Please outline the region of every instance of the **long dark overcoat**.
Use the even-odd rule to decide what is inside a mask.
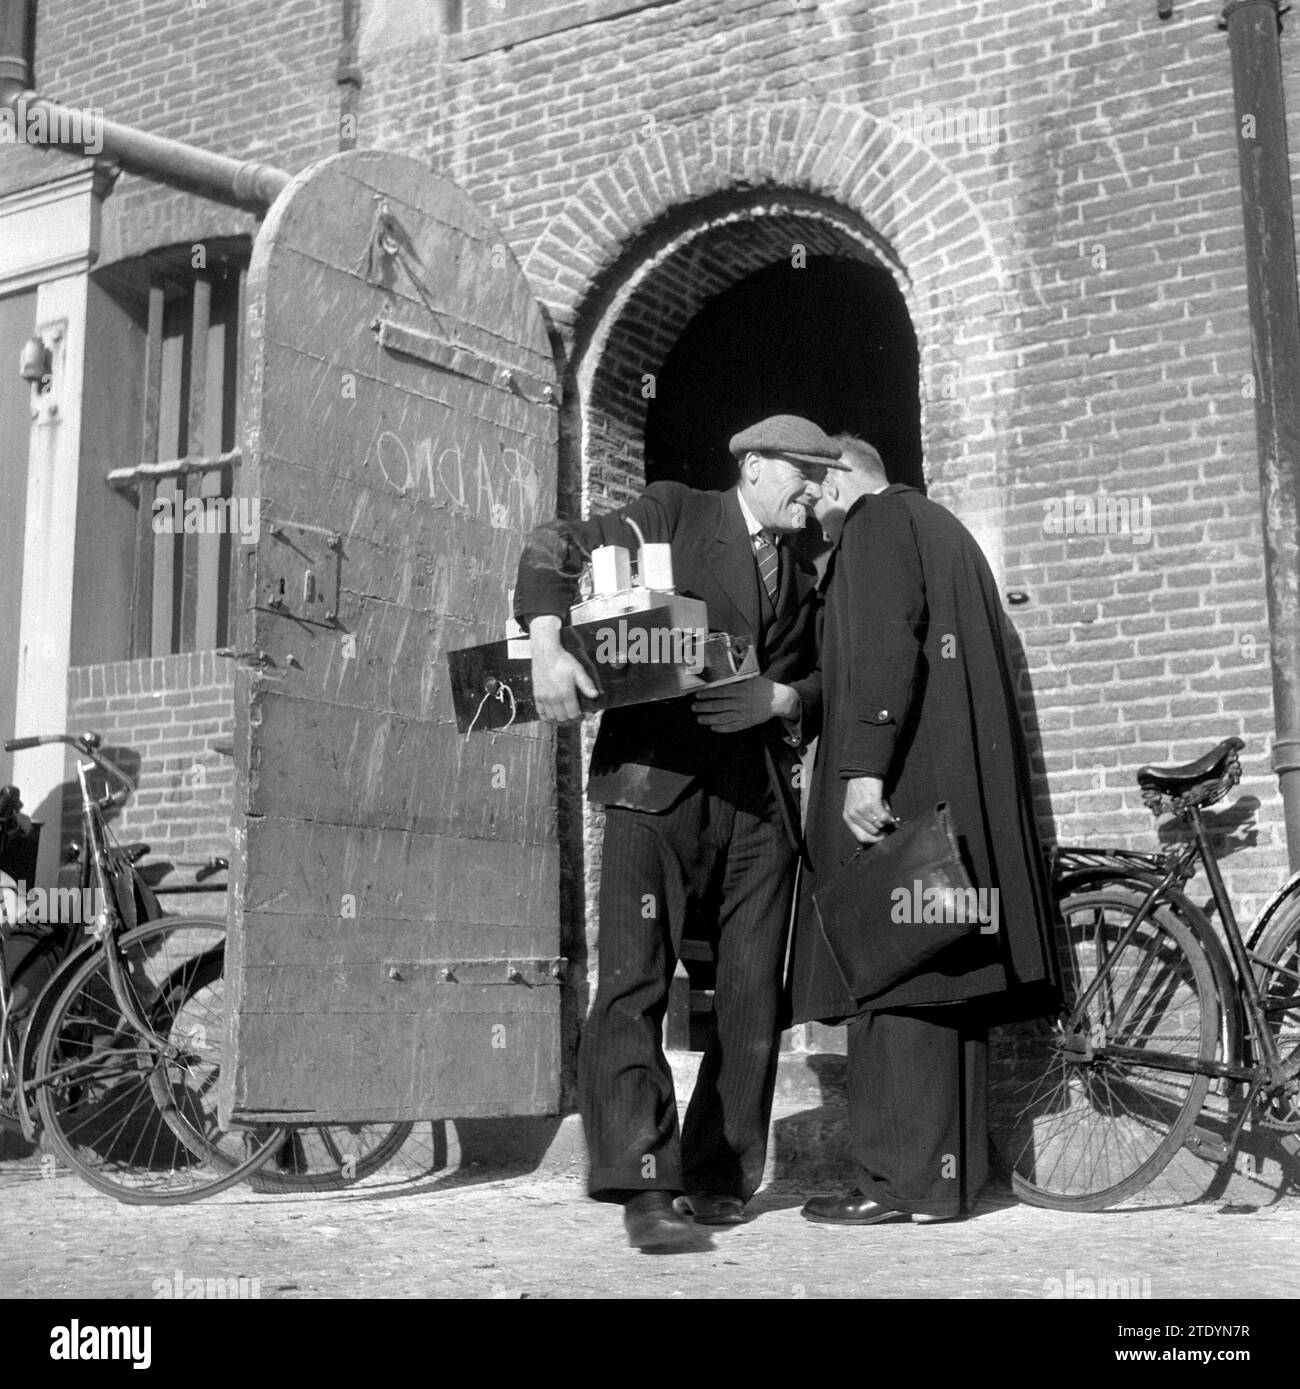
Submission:
[[[952,514],[913,488],[893,485],[854,504],[828,566],[822,653],[823,725],[809,801],[806,838],[811,870],[804,873],[791,960],[793,1022],[835,1019],[875,1010],[983,999],[989,1019],[1047,1010],[1056,982],[1048,888],[1034,817],[1023,730],[1016,703],[1003,610],[993,574],[973,537]],[[927,970],[870,999],[849,998],[811,910],[811,894],[859,848],[842,818],[845,775],[881,775],[893,814],[913,818],[942,801],[948,802],[975,887],[998,889],[998,930],[974,934],[934,958]],[[864,922],[867,949],[873,922]]]

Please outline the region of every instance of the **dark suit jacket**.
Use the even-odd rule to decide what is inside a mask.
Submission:
[[[713,493],[663,481],[649,486],[641,497],[624,508],[582,521],[557,520],[535,528],[526,544],[519,567],[514,609],[522,625],[541,613],[565,617],[576,596],[581,567],[596,546],[616,543],[636,552],[637,540],[624,518],[635,520],[648,543],[671,542],[676,591],[707,603],[710,629],[755,639],[761,673],[798,691],[802,710],[801,741],[810,741],[820,729],[820,675],[816,668],[817,587],[814,566],[784,543],[776,611],[781,615],[764,624],[765,604],[772,611],[762,587],[736,489]],[[798,794],[793,782],[798,753],[780,719],[745,734],[719,734],[697,723],[689,696],[605,711],[592,759],[587,794],[590,801],[659,813],[670,808],[711,766],[745,748],[765,758],[771,783],[794,843],[799,844]]]
[[[1036,828],[1028,763],[998,587],[979,546],[957,518],[913,488],[896,485],[854,503],[827,572],[822,664],[826,709],[806,820],[810,871],[805,873],[792,953],[793,1021],[850,1016],[863,1011],[987,998],[989,1015],[1010,1014],[1049,999],[1058,976],[1051,935],[1054,915]],[[846,776],[880,776],[892,811],[902,819],[916,818],[941,801],[948,802],[975,887],[998,890],[1000,923],[996,934],[975,935],[935,957],[923,971],[869,1000],[849,998],[819,931],[810,896],[860,848],[841,818]],[[863,921],[863,950],[870,951],[873,922]]]

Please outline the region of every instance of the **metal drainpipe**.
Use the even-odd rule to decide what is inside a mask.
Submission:
[[[342,0],[342,20],[340,49],[336,80],[340,93],[340,124],[338,146],[340,152],[356,148],[359,100],[363,79],[358,57],[360,14],[360,0]]]
[[[79,111],[44,99],[28,88],[31,78],[28,62],[29,38],[27,0],[0,0],[0,105],[13,111],[23,131],[30,129],[28,122],[33,113],[43,112],[47,131],[74,131],[88,137],[80,143],[50,145],[87,155],[101,155],[119,163],[124,170],[193,190],[213,199],[264,210],[290,180],[290,173],[255,161],[239,161],[107,120],[96,112]],[[85,143],[98,145],[102,136],[102,149],[85,149]]]
[[[1224,7],[1222,23],[1227,30],[1232,64],[1253,359],[1257,379],[1255,403],[1275,716],[1273,763],[1282,795],[1291,870],[1300,869],[1300,514],[1297,509],[1297,471],[1300,466],[1300,312],[1280,48],[1280,7],[1277,0],[1234,0]]]

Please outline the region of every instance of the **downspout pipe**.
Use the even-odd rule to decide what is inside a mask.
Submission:
[[[55,138],[43,141],[53,147],[84,155],[107,157],[129,172],[242,207],[265,210],[290,180],[291,174],[260,162],[236,160],[105,119],[99,112],[79,110],[44,99],[30,89],[28,0],[0,0],[0,106],[12,111],[21,131],[31,131],[36,120]],[[58,138],[73,131],[72,140]]]
[[[1291,870],[1300,870],[1300,512],[1297,507],[1300,434],[1300,309],[1280,45],[1280,0],[1231,0],[1222,11],[1231,54],[1253,362],[1256,378],[1255,407],[1275,721],[1273,764],[1282,797]]]
[[[357,128],[359,116],[359,97],[364,82],[358,54],[361,0],[342,0],[341,42],[336,77],[340,95],[340,127],[338,145],[340,151],[352,150],[358,144]]]

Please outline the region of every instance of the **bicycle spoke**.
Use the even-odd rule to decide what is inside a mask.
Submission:
[[[1168,1161],[1197,1114],[1208,1090],[1207,1077],[1160,1067],[1159,1056],[1212,1057],[1217,1040],[1217,1001],[1208,964],[1189,927],[1159,910],[1135,924],[1142,896],[1113,889],[1086,895],[1066,904],[1060,950],[1068,1013],[1055,1025],[994,1034],[991,1051],[991,1136],[1025,1198],[1066,1208],[1097,1209],[1137,1190]]]
[[[1294,1129],[1300,1126],[1300,1098],[1294,1091],[1295,1082],[1300,1073],[1300,905],[1293,898],[1276,917],[1252,958],[1266,1024],[1276,1046],[1282,1073],[1291,1082],[1291,1094],[1278,1100],[1273,1116]]]
[[[219,1078],[223,1018],[211,999],[198,997],[219,976],[224,925],[204,918],[148,923],[122,937],[120,967],[110,967],[105,952],[96,952],[74,973],[48,1021],[37,1051],[37,1104],[54,1146],[89,1183],[123,1200],[164,1204],[189,1200],[222,1189],[252,1173],[283,1140],[283,1130],[275,1127],[250,1149],[243,1135],[226,1135],[219,1130],[212,1101]],[[128,1022],[132,1015],[151,1032],[138,1037]],[[113,980],[132,1006],[120,1012]]]
[[[334,1141],[333,1135],[329,1128],[325,1127],[316,1131],[332,1162],[341,1170],[344,1164],[344,1155],[342,1151]]]

